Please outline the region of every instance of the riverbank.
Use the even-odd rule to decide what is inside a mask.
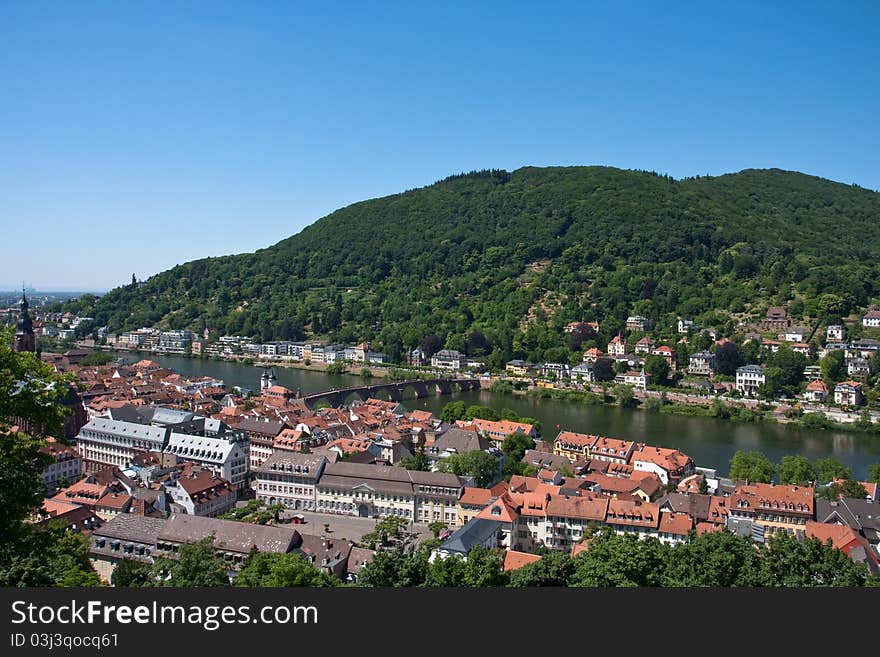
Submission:
[[[662,394],[652,395],[648,392],[633,392],[632,396],[608,394],[601,389],[580,390],[531,386],[524,390],[518,390],[509,381],[498,381],[490,387],[490,391],[497,394],[526,395],[542,399],[551,399],[591,406],[600,405],[631,408],[653,413],[686,417],[697,417],[737,422],[791,425],[806,429],[857,433],[880,434],[880,427],[877,423],[861,421],[850,423],[842,423],[834,421],[821,412],[805,413],[792,411],[780,413],[779,407],[750,400],[743,402],[718,398],[702,398],[697,402],[686,403],[670,401]]]
[[[875,435],[880,435],[880,424],[861,421],[849,422],[837,422],[820,412],[800,413],[794,410],[780,412],[779,406],[748,399],[738,400],[694,395],[683,392],[633,391],[632,397],[622,399],[612,394],[613,386],[604,393],[601,386],[594,385],[585,390],[565,388],[530,386],[521,389],[515,386],[526,383],[495,378],[489,389],[492,393],[531,396],[541,399],[550,399],[588,406],[624,407],[672,416],[702,418],[740,423],[780,425],[810,430]],[[194,361],[260,367],[275,367],[331,376],[357,377],[363,380],[380,379],[393,381],[420,378],[433,378],[450,372],[402,367],[355,363],[346,365],[344,372],[331,364],[288,360],[264,359],[242,356],[223,358],[203,355],[159,353],[148,350],[124,350],[96,347],[92,349],[145,358],[173,357]],[[369,370],[370,376],[363,376],[363,370]]]

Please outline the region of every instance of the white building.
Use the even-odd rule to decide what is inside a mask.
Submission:
[[[321,455],[285,451],[276,451],[261,465],[253,469],[254,487],[257,498],[270,505],[281,504],[290,509],[315,511],[316,505],[316,485],[327,463],[327,459]]]
[[[753,365],[740,366],[736,371],[736,378],[735,387],[743,396],[754,397],[758,395],[758,388],[766,383],[765,369],[762,365]]]
[[[862,325],[865,327],[875,328],[880,327],[880,311],[872,308],[863,316],[862,321]]]
[[[464,355],[457,351],[444,349],[436,353],[431,359],[431,363],[432,367],[457,371],[462,369],[466,359]]]
[[[59,443],[52,438],[48,438],[48,444],[40,449],[41,453],[46,454],[52,459],[51,463],[45,468],[42,474],[47,489],[50,493],[55,491],[60,481],[64,480],[69,485],[78,479],[82,471],[82,459],[79,453],[71,446]]]
[[[211,437],[178,433],[172,432],[169,437],[167,445],[163,451],[174,454],[181,460],[191,461],[209,468],[217,475],[237,486],[244,485],[248,471],[248,441],[245,432],[230,432],[221,436]]]
[[[844,325],[829,325],[826,330],[826,342],[843,342],[845,339],[846,331]]]

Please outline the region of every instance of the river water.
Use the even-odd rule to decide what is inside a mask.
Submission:
[[[704,418],[677,416],[602,405],[595,406],[527,396],[498,394],[480,390],[403,401],[409,409],[421,408],[438,413],[448,401],[463,400],[467,405],[478,404],[498,409],[509,408],[519,415],[538,419],[543,424],[543,436],[550,441],[556,434],[557,424],[561,429],[620,438],[633,439],[650,444],[677,448],[693,457],[699,466],[718,468],[720,474],[726,474],[730,459],[737,450],[758,450],[777,464],[783,455],[802,454],[811,459],[833,456],[852,469],[855,477],[865,479],[870,464],[880,462],[880,436],[865,433],[806,430],[790,425],[742,423]],[[140,356],[120,353],[132,362],[142,357],[151,359],[170,369],[188,376],[206,375],[223,379],[227,387],[240,386],[258,391],[262,367],[231,362],[160,355]],[[277,383],[306,394],[329,389],[364,384],[358,375],[327,375],[318,371],[276,367]]]

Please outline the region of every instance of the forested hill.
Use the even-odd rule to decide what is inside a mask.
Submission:
[[[620,328],[628,315],[637,313],[670,325],[678,315],[715,326],[731,321],[729,313],[762,312],[767,305],[795,300],[794,307],[810,316],[823,294],[827,304],[843,312],[868,304],[880,288],[880,193],[783,170],[747,170],[729,175],[678,180],[652,173],[601,167],[525,168],[514,171],[485,171],[451,177],[427,187],[351,205],[322,218],[298,234],[256,253],[192,261],[154,276],[144,283],[111,290],[92,310],[99,326],[107,323],[113,332],[142,326],[211,328],[225,334],[252,335],[264,340],[317,337],[346,343],[366,339],[395,356],[435,333],[451,348],[489,353],[496,364],[513,357],[547,360],[570,358],[560,331],[569,320],[601,320],[603,339]],[[476,330],[483,334],[467,344],[467,336]]]

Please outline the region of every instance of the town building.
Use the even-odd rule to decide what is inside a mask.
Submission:
[[[729,521],[746,520],[752,524],[752,536],[767,538],[774,533],[783,531],[800,536],[804,535],[806,523],[814,518],[814,489],[810,487],[754,483],[738,485],[727,503],[729,511]]]
[[[316,507],[316,486],[328,462],[324,455],[283,451],[274,453],[264,462],[252,470],[256,498],[270,505],[281,504],[290,509],[315,511]]]
[[[716,359],[714,354],[708,351],[701,351],[690,355],[688,371],[690,374],[710,376],[715,372],[716,366]]]
[[[679,450],[655,446],[643,445],[632,452],[629,462],[633,467],[635,471],[642,471],[654,473],[658,476],[664,486],[677,482],[695,472],[695,463],[693,459]]]
[[[616,336],[614,336],[607,346],[607,352],[610,357],[622,357],[626,355],[628,347],[626,341],[619,332]]]
[[[173,500],[172,511],[193,515],[213,517],[227,512],[234,508],[237,497],[236,488],[228,481],[216,475],[211,469],[187,462],[178,470],[174,471],[162,480],[166,492]]]
[[[652,326],[652,322],[648,319],[640,315],[634,315],[628,317],[626,320],[626,329],[633,331],[648,331]]]
[[[755,364],[738,367],[736,371],[735,387],[743,396],[750,397],[757,397],[759,388],[766,383],[765,367]]]
[[[515,360],[508,361],[505,366],[505,371],[512,376],[524,377],[528,374],[532,367],[530,363],[520,359],[513,359]]]
[[[875,328],[880,327],[880,310],[872,307],[872,308],[868,310],[862,318],[862,326],[870,328]]]
[[[836,385],[834,391],[834,403],[843,406],[859,406],[864,404],[864,397],[862,393],[862,384],[855,381],[844,381]]]
[[[432,356],[431,361],[432,367],[456,371],[463,369],[464,364],[466,361],[466,357],[458,351],[454,350],[443,349]]]
[[[677,328],[679,334],[687,334],[696,330],[696,325],[692,320],[688,320],[679,318],[678,321],[678,330]]]
[[[829,325],[826,329],[826,342],[844,342],[846,335],[846,330],[844,325]]]
[[[77,480],[82,472],[82,459],[78,451],[70,445],[63,444],[50,437],[45,446],[40,448],[40,452],[50,457],[51,461],[43,471],[42,475],[49,495],[53,494],[59,486],[63,487]]]
[[[339,462],[325,467],[323,474],[317,484],[317,508],[319,512],[368,517],[398,516],[419,522],[441,521],[452,525],[457,519],[457,505],[463,486],[463,481],[453,474],[434,472],[410,471],[399,467]]]
[[[816,403],[824,403],[829,394],[828,386],[820,379],[813,379],[807,386],[803,396],[805,401]]]

